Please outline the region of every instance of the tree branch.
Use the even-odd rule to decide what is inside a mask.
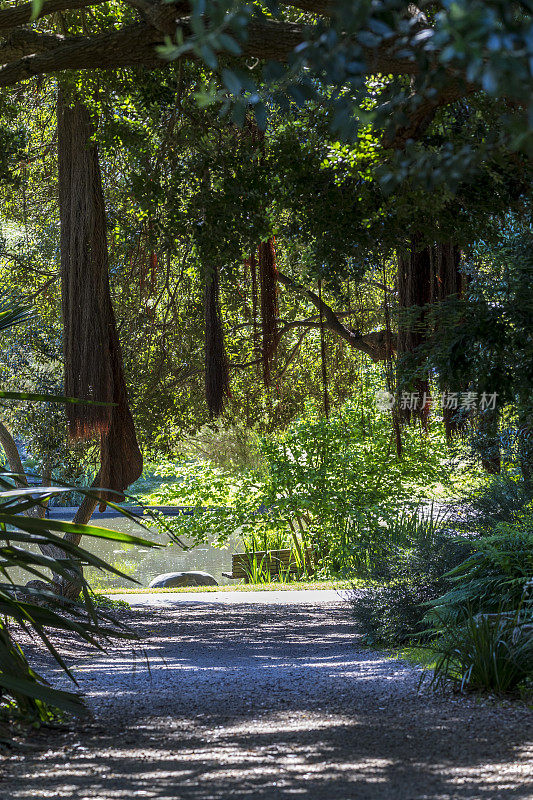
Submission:
[[[192,35],[188,18],[189,6],[187,2],[168,3],[157,0],[124,0],[128,5],[136,9],[144,20],[139,23],[87,37],[63,37],[31,29],[13,30],[0,49],[0,63],[6,64],[0,71],[0,86],[10,86],[38,75],[51,74],[68,70],[103,69],[142,66],[151,69],[165,67],[168,62],[158,55],[157,49],[180,27],[185,39]],[[247,24],[247,41],[242,44],[242,56],[264,60],[270,59],[284,62],[307,37],[306,26],[295,23],[254,18]],[[422,98],[422,102],[406,113],[409,122],[400,129],[394,130],[384,138],[384,146],[402,148],[409,139],[417,138],[425,131],[439,109],[475,91],[459,76],[451,74],[435,96]],[[415,76],[419,74],[419,67],[412,42],[408,49],[399,37],[392,37],[374,48],[363,48],[368,74],[385,74]],[[32,3],[26,3],[18,8],[0,10],[0,29],[15,28],[31,21]],[[45,0],[39,16],[100,4],[103,0]],[[288,0],[282,4],[311,13],[329,14],[334,7],[330,0]],[[413,6],[405,9],[417,20],[416,31],[422,30],[428,26],[424,16]],[[188,52],[183,58],[195,58],[194,52]]]
[[[324,326],[329,330],[339,336],[352,347],[368,355],[376,362],[390,357],[396,349],[395,337],[385,331],[380,331],[362,335],[343,324],[331,307],[319,298],[317,294],[282,273],[278,272],[278,281],[289,290],[312,303],[322,315],[324,320]],[[308,322],[306,327],[317,327],[318,323]],[[280,335],[284,333],[290,327],[281,330]],[[286,323],[291,327],[296,327],[292,323]]]
[[[61,45],[47,52],[24,57],[0,69],[0,86],[9,86],[37,75],[58,72],[70,69],[110,69],[119,67],[141,65],[161,66],[165,63],[159,59],[155,50],[156,45],[162,43],[162,35],[144,23],[116,30],[111,30],[93,37],[69,37],[64,39]]]
[[[18,60],[26,56],[55,49],[65,42],[65,37],[58,35],[49,33],[45,33],[29,28],[19,28],[10,32],[3,42],[0,46],[0,64],[4,64]]]
[[[165,35],[146,21],[138,24],[110,30],[90,37],[66,37],[58,40],[58,46],[44,53],[36,51],[46,43],[47,49],[52,40],[35,36],[36,52],[19,59],[0,70],[0,86],[12,85],[40,74],[47,74],[70,69],[111,69],[120,67],[141,65],[150,68],[164,67],[168,63],[157,54],[156,47],[165,43]],[[242,45],[243,57],[284,61],[305,38],[305,26],[295,23],[266,20],[252,20],[248,27],[248,40]],[[412,58],[400,58],[395,54],[393,42],[366,52],[369,73],[374,73],[414,75],[418,73],[418,66]],[[185,17],[179,21],[185,37],[191,34],[188,21]],[[195,58],[193,54],[187,54],[186,58]]]
[[[10,8],[0,10],[0,29],[4,29],[14,28],[29,23],[32,19],[34,8],[32,1],[24,4]],[[45,0],[36,19],[58,12],[83,8],[102,4],[108,0]]]

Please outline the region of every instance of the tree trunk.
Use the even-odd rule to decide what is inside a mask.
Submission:
[[[398,388],[410,396],[408,401],[400,402],[399,411],[402,421],[410,422],[417,417],[425,427],[429,414],[430,400],[429,383],[426,371],[423,366],[423,360],[417,352],[427,338],[428,331],[427,320],[427,306],[432,300],[432,268],[431,247],[420,247],[421,235],[412,236],[410,252],[398,259],[398,372],[397,376]]]
[[[123,491],[142,474],[142,459],[129,406],[122,364],[122,358],[110,293],[105,206],[97,147],[92,140],[94,129],[89,111],[78,98],[62,88],[58,95],[58,153],[61,236],[62,307],[64,330],[65,391],[67,395],[107,405],[67,404],[66,409],[71,438],[88,438],[96,434],[100,437],[101,459],[101,508],[105,508],[106,499],[123,500]]]

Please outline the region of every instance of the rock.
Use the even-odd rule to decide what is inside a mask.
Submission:
[[[188,571],[186,572],[175,572],[162,574],[154,578],[149,584],[149,588],[167,588],[193,586],[215,586],[219,584],[214,577],[208,573],[199,571]]]

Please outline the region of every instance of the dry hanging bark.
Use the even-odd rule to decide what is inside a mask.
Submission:
[[[212,416],[218,416],[222,413],[227,399],[230,395],[228,361],[225,348],[224,335],[221,316],[219,290],[219,277],[218,268],[215,267],[207,278],[205,288],[205,389],[207,405]]]
[[[409,253],[398,258],[398,302],[399,308],[397,345],[398,343],[398,356],[415,353],[427,337],[426,308],[431,299],[431,270],[430,247],[421,247],[419,237],[413,236]],[[429,382],[426,376],[416,375],[412,380],[401,374],[399,383],[414,395],[415,403],[401,406],[400,413],[404,421],[409,422],[416,417],[420,419],[423,425],[427,424],[430,402]],[[399,371],[403,371],[405,367],[399,361]]]
[[[142,459],[129,406],[122,365],[122,358],[110,293],[105,209],[97,147],[92,141],[94,130],[89,112],[79,99],[70,95],[67,90],[60,90],[58,97],[58,153],[61,248],[62,304],[64,338],[65,395],[85,400],[101,402],[108,405],[67,404],[66,409],[70,436],[75,439],[99,435],[101,450],[101,507],[105,507],[106,500],[123,498],[123,491],[142,473]]]
[[[251,282],[252,306],[253,341],[253,346],[254,358],[258,360],[260,359],[260,348],[257,323],[258,311],[258,298],[257,275],[257,261],[255,253],[253,251],[250,256],[249,263]]]
[[[271,364],[278,342],[277,320],[278,316],[277,285],[277,273],[274,243],[272,238],[259,245],[259,260],[260,296],[262,340],[263,379],[265,386],[269,386],[271,381]]]

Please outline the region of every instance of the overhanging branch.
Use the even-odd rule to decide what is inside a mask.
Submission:
[[[116,28],[88,36],[65,37],[28,27],[33,9],[32,2],[0,11],[0,29],[11,31],[0,49],[0,62],[6,65],[0,69],[0,86],[10,86],[38,75],[53,74],[68,70],[116,69],[126,67],[164,68],[169,63],[158,54],[157,48],[174,36],[176,29],[180,27],[185,41],[193,35],[189,20],[190,6],[186,0],[171,3],[160,0],[124,0],[125,5],[138,12],[142,21],[137,24]],[[373,47],[362,48],[367,74],[397,75],[416,77],[420,74],[419,54],[423,55],[425,64],[424,75],[430,67],[414,36],[430,29],[429,23],[413,4],[406,4],[404,12],[412,18],[412,34],[406,44],[405,36],[392,36]],[[406,124],[388,134],[385,146],[400,148],[410,139],[419,138],[431,123],[438,109],[476,91],[459,73],[440,73],[439,86],[433,94],[419,93],[419,103],[406,102]],[[248,23],[246,41],[242,43],[242,57],[285,62],[298,46],[307,40],[311,41],[308,26],[279,20],[256,18]],[[102,4],[103,0],[45,0],[37,18],[57,12],[88,8]],[[281,0],[281,5],[297,8],[312,14],[328,15],[335,9],[332,0]],[[183,58],[195,58],[194,52],[188,51]]]
[[[323,316],[324,326],[344,340],[352,347],[368,355],[376,362],[390,357],[396,349],[396,341],[394,335],[383,331],[372,332],[364,335],[353,330],[342,323],[338,316],[329,305],[319,298],[317,294],[282,273],[278,272],[278,281],[289,290],[312,303]],[[296,325],[287,322],[287,327],[281,329],[280,334],[284,333]],[[308,321],[303,321],[307,327],[317,327],[319,323]]]
[[[32,16],[34,9],[34,5],[31,1],[21,5],[0,10],[0,29],[4,30],[24,25],[32,21]],[[57,12],[74,10],[102,4],[108,0],[45,0],[36,18],[37,19]]]

